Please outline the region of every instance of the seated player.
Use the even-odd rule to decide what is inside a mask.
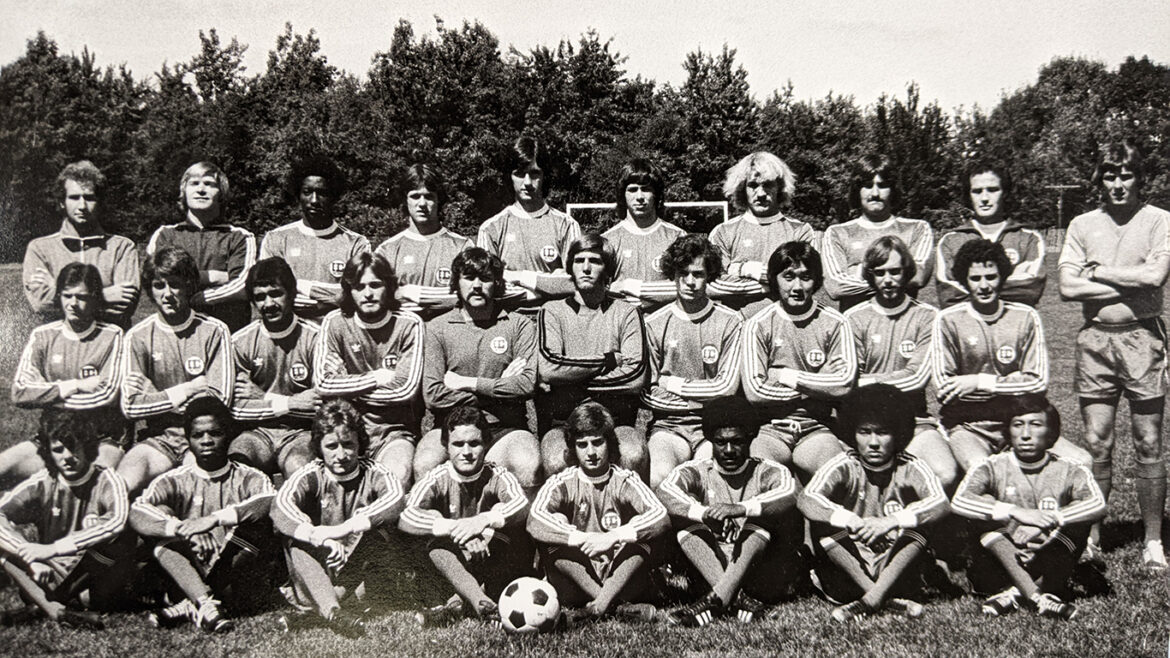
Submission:
[[[675,525],[680,548],[712,590],[696,602],[670,614],[671,623],[701,627],[723,613],[733,614],[742,622],[751,622],[763,607],[760,599],[775,600],[792,587],[803,565],[796,551],[803,539],[803,519],[794,511],[797,484],[785,466],[749,456],[750,443],[757,429],[751,405],[741,398],[731,397],[714,400],[703,415],[702,432],[713,448],[714,458],[691,460],[676,467],[657,491]]]
[[[675,293],[674,282],[663,272],[662,259],[666,248],[676,240],[687,234],[684,230],[664,220],[665,210],[665,187],[661,171],[645,159],[637,158],[622,167],[616,189],[616,212],[620,223],[602,234],[616,254],[616,268],[609,287],[609,293],[649,312],[673,300]]]
[[[815,548],[821,559],[815,571],[817,587],[833,602],[848,601],[832,610],[831,619],[841,623],[888,607],[911,618],[922,615],[922,604],[897,596],[907,594],[911,569],[926,550],[930,524],[949,513],[949,504],[940,482],[928,466],[921,460],[904,451],[914,435],[914,409],[906,396],[889,384],[876,384],[855,390],[842,408],[842,434],[850,438],[856,447],[833,458],[818,470],[798,499],[797,506],[809,521]]]
[[[259,258],[280,257],[291,267],[296,280],[295,311],[298,316],[317,322],[326,314],[339,306],[341,293],[340,279],[345,265],[354,255],[372,249],[367,238],[337,223],[335,216],[337,205],[346,190],[345,174],[330,158],[318,155],[294,160],[287,176],[286,191],[288,197],[299,205],[301,219],[271,230],[264,237],[259,249]]]
[[[291,578],[291,600],[299,606],[314,609],[340,633],[348,635],[364,634],[364,623],[361,617],[341,608],[339,592],[352,595],[364,588],[364,579],[375,574],[360,572],[367,556],[388,548],[386,542],[376,541],[393,528],[400,512],[403,493],[400,482],[383,466],[366,456],[369,443],[365,423],[356,409],[346,400],[329,400],[322,405],[313,423],[311,447],[316,458],[289,478],[280,489],[271,511],[274,528],[285,537],[287,563]]]
[[[286,478],[313,458],[309,448],[309,428],[321,399],[314,387],[314,358],[319,327],[294,315],[294,301],[298,284],[291,268],[281,257],[262,258],[247,274],[246,289],[259,318],[232,336],[236,373],[231,413],[246,426],[230,444],[229,456],[272,475],[279,472]]]
[[[458,307],[428,323],[422,388],[425,401],[435,418],[435,428],[423,436],[415,453],[414,472],[417,481],[447,458],[447,450],[440,444],[445,415],[466,403],[478,406],[486,415],[493,437],[486,459],[508,469],[520,482],[526,493],[534,493],[539,482],[540,452],[538,440],[528,429],[526,399],[534,393],[536,375],[536,332],[532,322],[519,313],[510,313],[501,308],[499,296],[504,292],[504,264],[497,258],[476,246],[457,254],[451,264],[451,288],[458,299]]]
[[[639,395],[646,380],[646,339],[640,311],[625,302],[606,297],[606,287],[615,268],[614,254],[605,239],[592,232],[574,241],[566,254],[576,291],[572,297],[548,303],[541,310],[537,324],[539,357],[538,378],[546,392],[538,393],[535,402],[538,430],[541,434],[542,462],[546,478],[566,468],[573,445],[566,441],[564,425],[570,412],[585,401],[594,401],[604,406],[615,418],[620,449],[612,454],[613,461],[647,478],[649,465],[645,437],[635,428]]]
[[[584,606],[580,618],[602,618],[612,612],[645,620],[653,617],[652,607],[645,605],[614,605],[621,601],[635,600],[646,586],[651,549],[648,542],[666,530],[668,521],[665,508],[636,473],[612,464],[611,457],[619,449],[613,418],[603,406],[595,402],[585,402],[570,413],[564,436],[571,462],[568,468],[550,477],[541,488],[532,506],[528,521],[528,532],[541,545],[546,573],[562,604]]]
[[[933,344],[933,328],[938,310],[908,295],[909,286],[915,279],[916,264],[906,244],[896,236],[888,235],[876,239],[865,252],[862,274],[876,296],[849,309],[845,315],[853,333],[858,362],[859,386],[885,382],[896,387],[912,400],[917,420],[914,438],[906,450],[929,464],[948,492],[956,481],[957,469],[953,455],[935,420],[928,416],[925,391],[931,371]]]
[[[95,463],[98,452],[98,435],[91,418],[66,409],[49,409],[41,416],[37,441],[44,468],[0,499],[0,565],[18,588],[29,608],[3,615],[4,626],[45,614],[51,620],[76,627],[98,629],[104,627],[98,615],[78,610],[84,600],[89,608],[107,608],[117,597],[128,577],[131,561],[123,532],[129,507],[125,483],[115,471]],[[30,540],[19,528],[25,524],[31,525],[35,533]]]
[[[993,592],[1006,582],[1011,586],[986,600],[982,609],[986,616],[996,617],[1019,609],[1021,602],[1031,605],[1042,615],[1070,620],[1076,615],[1076,608],[1064,600],[1068,598],[1068,581],[1088,539],[1089,527],[1106,515],[1106,501],[1087,466],[1069,462],[1049,450],[1062,429],[1058,412],[1042,395],[1016,399],[1006,429],[1012,450],[993,455],[974,466],[961,483],[951,504],[955,513],[982,522],[980,541],[993,562],[971,565],[971,580],[999,584],[981,588]]]
[[[138,433],[138,443],[128,451],[119,464],[118,472],[125,480],[131,495],[136,496],[154,477],[182,463],[188,451],[182,415],[188,403],[194,398],[209,395],[229,404],[234,378],[234,362],[228,329],[222,322],[192,311],[188,301],[198,285],[199,273],[193,258],[180,248],[162,248],[146,259],[142,275],[142,285],[159,311],[132,327],[124,339],[121,405],[125,418],[145,420]]]
[[[122,332],[117,326],[99,321],[104,304],[100,274],[94,266],[80,263],[68,263],[57,274],[57,305],[65,318],[33,329],[21,355],[10,392],[12,401],[21,408],[68,409],[91,415],[103,438],[98,450],[97,463],[108,468],[116,467],[122,455],[120,444],[125,426],[117,402],[121,379],[121,354]],[[17,441],[0,454],[0,488],[8,489],[44,467],[34,440]]]
[[[200,162],[189,166],[181,178],[179,188],[179,207],[185,214],[185,220],[177,224],[160,226],[154,233],[146,246],[148,257],[167,247],[182,249],[191,255],[197,265],[199,275],[198,288],[192,292],[190,303],[193,308],[226,324],[234,332],[250,321],[250,309],[244,288],[246,272],[256,261],[255,238],[251,231],[226,223],[226,205],[230,197],[230,185],[226,174],[211,162]]]
[[[755,405],[763,424],[752,446],[752,456],[794,467],[804,482],[823,464],[843,450],[831,428],[834,405],[852,389],[858,371],[854,343],[848,325],[841,314],[818,303],[813,296],[823,283],[821,260],[817,251],[808,242],[789,242],[778,247],[768,260],[767,270],[774,302],[746,322],[743,331],[743,386],[746,398]]]
[[[650,457],[650,485],[656,488],[676,466],[692,458],[710,458],[710,448],[701,431],[701,414],[711,400],[735,394],[739,387],[741,315],[707,298],[708,286],[722,270],[720,254],[702,235],[688,235],[677,240],[668,247],[661,260],[663,273],[671,279],[676,291],[677,301],[651,315],[645,322],[649,347],[650,385],[642,394],[643,405],[650,409],[653,416],[647,431]]]
[[[415,404],[422,376],[423,323],[417,315],[399,310],[395,295],[397,280],[395,271],[382,255],[363,251],[348,262],[342,277],[343,296],[340,308],[326,316],[321,328],[315,354],[314,374],[318,393],[324,398],[341,397],[348,399],[362,413],[370,443],[368,456],[390,470],[405,489],[411,481],[414,446],[421,430]]]
[[[747,155],[727,171],[723,189],[724,194],[742,214],[714,228],[710,234],[710,241],[720,250],[726,270],[722,278],[712,284],[711,296],[742,312],[746,319],[768,304],[767,296],[774,283],[767,278],[769,256],[782,244],[793,241],[814,243],[815,235],[809,224],[786,216],[781,212],[782,205],[791,202],[795,189],[796,177],[788,165],[771,153],[760,151]]]
[[[528,501],[518,480],[508,471],[487,460],[493,435],[485,415],[474,406],[457,406],[446,414],[441,431],[442,443],[448,454],[448,462],[435,467],[414,485],[399,521],[402,532],[431,538],[426,547],[431,561],[457,593],[447,604],[425,610],[419,615],[424,626],[445,626],[470,614],[487,620],[498,620],[498,610],[495,602],[508,583],[532,570],[532,547],[524,528],[527,517]]]
[[[276,492],[269,478],[260,470],[228,459],[228,448],[235,432],[229,410],[213,396],[193,400],[184,413],[184,426],[194,462],[169,471],[154,479],[131,507],[130,524],[152,546],[155,559],[180,592],[181,602],[150,614],[155,626],[172,626],[189,620],[205,632],[224,632],[233,629],[233,622],[219,609],[223,599],[231,605],[267,585],[263,567],[276,559],[274,554],[261,555],[261,547],[272,544],[268,513]]]

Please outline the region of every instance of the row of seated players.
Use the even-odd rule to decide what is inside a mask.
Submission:
[[[533,571],[533,542],[539,550],[539,568],[568,607],[570,625],[614,615],[648,622],[661,616],[646,599],[649,574],[673,540],[710,591],[664,616],[673,624],[701,626],[725,614],[750,623],[771,603],[792,597],[807,577],[834,604],[831,619],[841,622],[885,609],[913,618],[921,615],[919,570],[935,527],[951,511],[966,518],[983,549],[967,573],[977,589],[996,592],[981,606],[984,615],[997,616],[1028,606],[1045,616],[1070,620],[1077,610],[1062,598],[1091,523],[1105,516],[1106,504],[1088,469],[1049,452],[1060,418],[1042,395],[1016,399],[1005,432],[1012,449],[982,462],[966,475],[950,501],[932,470],[904,450],[914,434],[913,408],[896,388],[879,383],[852,391],[841,422],[852,447],[822,465],[802,491],[785,465],[748,456],[755,425],[753,409],[743,398],[723,398],[704,413],[702,429],[714,456],[680,463],[655,491],[610,458],[619,447],[613,417],[602,405],[588,401],[570,412],[565,440],[571,466],[546,481],[531,502],[512,473],[486,459],[493,435],[481,411],[462,405],[447,416],[441,434],[450,461],[431,470],[407,495],[393,474],[369,457],[365,422],[346,400],[328,401],[314,417],[311,446],[315,458],[292,474],[277,491],[265,473],[227,457],[235,425],[224,404],[207,395],[187,406],[183,422],[194,461],[156,478],[131,505],[125,483],[115,471],[95,464],[98,438],[90,416],[53,409],[42,417],[37,445],[46,467],[0,499],[0,562],[28,606],[3,614],[5,625],[42,615],[73,626],[100,628],[104,622],[91,610],[113,605],[145,567],[133,558],[139,540],[165,574],[170,604],[150,612],[152,623],[167,627],[191,622],[207,632],[228,631],[245,598],[263,584],[264,567],[278,564],[280,547],[288,570],[287,599],[301,611],[282,618],[293,627],[324,622],[345,635],[364,634],[362,594],[388,587],[389,573],[367,567],[394,551],[424,552],[456,593],[447,603],[419,613],[423,625],[445,625],[468,616],[498,621],[495,599],[508,581]],[[810,524],[811,564],[801,553],[804,520]],[[427,540],[411,543],[393,530]],[[19,532],[22,524],[32,525],[31,538]]]

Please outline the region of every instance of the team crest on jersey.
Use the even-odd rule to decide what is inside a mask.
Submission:
[[[309,371],[306,365],[300,362],[295,362],[290,366],[289,373],[291,378],[295,381],[302,382],[308,378]]]
[[[819,349],[815,348],[808,351],[806,355],[807,362],[814,367],[819,367],[825,363],[825,353]]]
[[[717,362],[719,355],[719,350],[713,345],[704,345],[701,350],[701,357],[704,364],[711,365]]]
[[[1005,248],[1005,252],[1010,262],[1014,265],[1018,264],[1020,259],[1019,253],[1016,249],[1012,248]]]
[[[662,261],[664,254],[661,254],[652,261],[652,268],[655,272],[662,273]]]
[[[204,361],[198,357],[190,357],[184,360],[184,367],[187,373],[192,376],[197,376],[203,374],[205,366]]]
[[[899,502],[895,500],[891,500],[886,502],[883,506],[884,515],[889,516],[903,510],[903,505]]]
[[[904,340],[899,343],[898,350],[900,355],[907,358],[911,357],[916,350],[916,342],[909,340]]]
[[[617,512],[613,510],[608,510],[603,515],[601,519],[601,525],[607,531],[615,529],[621,526],[621,519]]]
[[[344,272],[345,266],[345,262],[341,260],[334,260],[329,263],[329,270],[331,275],[336,278],[340,278]]]
[[[449,285],[451,281],[452,275],[451,269],[447,267],[440,267],[436,274],[436,278],[439,284],[444,285]]]
[[[395,368],[399,360],[399,356],[395,354],[386,354],[382,359],[382,364],[384,368],[391,369]]]
[[[1015,361],[1016,357],[1016,352],[1015,348],[1009,345],[999,347],[996,351],[996,358],[1000,363],[1009,364]]]
[[[502,336],[496,336],[490,341],[489,346],[492,352],[498,355],[504,354],[508,348],[508,343],[506,338]]]
[[[1053,497],[1049,496],[1039,500],[1038,505],[1038,509],[1045,511],[1055,511],[1059,508],[1057,500]]]
[[[98,370],[95,366],[91,365],[84,365],[81,369],[79,374],[80,378],[85,378],[92,377],[98,375]]]
[[[540,248],[540,257],[547,263],[552,263],[557,260],[559,253],[556,247],[552,245],[545,245]]]

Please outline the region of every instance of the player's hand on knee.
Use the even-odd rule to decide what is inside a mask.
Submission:
[[[746,510],[743,505],[726,503],[716,503],[708,507],[704,513],[704,521],[712,521],[721,524],[725,520],[731,518],[738,518],[746,516]]]
[[[898,527],[898,521],[891,516],[885,516],[883,517],[871,517],[862,520],[861,526],[857,532],[857,539],[866,544],[872,544],[883,539],[887,535]]]
[[[42,562],[33,562],[29,565],[32,578],[34,581],[43,586],[48,584],[51,580],[53,569]]]
[[[56,557],[58,553],[52,544],[31,543],[24,546],[20,552],[20,557],[27,563],[31,565],[46,562],[54,557]]]

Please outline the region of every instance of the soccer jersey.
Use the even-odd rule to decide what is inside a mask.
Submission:
[[[598,477],[590,477],[575,465],[549,478],[538,492],[529,516],[528,531],[534,539],[542,543],[565,545],[582,533],[601,533],[621,529],[622,543],[644,542],[656,536],[667,528],[667,510],[649,488],[634,472],[615,466]]]
[[[69,222],[65,220],[59,232],[31,240],[27,246],[23,263],[22,278],[25,295],[34,311],[46,318],[61,316],[55,298],[57,276],[66,265],[77,262],[94,265],[101,276],[102,285],[106,287],[117,284],[131,286],[137,289],[140,284],[139,260],[135,242],[122,236],[104,233],[94,236],[80,237]],[[138,302],[137,295],[130,305],[120,313],[107,309],[102,318],[124,328],[128,326]],[[39,268],[50,273],[46,280],[40,284],[30,281]]]
[[[875,222],[863,217],[827,227],[821,242],[825,289],[832,298],[838,300],[840,309],[845,310],[873,296],[874,292],[862,275],[861,270],[866,251],[875,240],[888,235],[897,236],[908,247],[919,270],[923,271],[930,266],[934,244],[932,230],[926,221],[893,216],[881,222]]]
[[[859,384],[884,383],[894,386],[914,399],[917,414],[922,415],[926,413],[925,389],[931,372],[934,324],[938,311],[932,306],[907,297],[901,305],[892,309],[885,308],[872,299],[849,309],[845,314],[853,334],[858,364]]]
[[[397,273],[399,286],[420,286],[419,301],[403,300],[403,309],[420,313],[428,320],[454,307],[458,298],[451,290],[452,260],[465,249],[476,245],[469,239],[442,228],[433,234],[424,236],[408,228],[391,237],[378,246],[376,251],[387,259]]]
[[[977,222],[972,220],[940,236],[936,252],[935,278],[940,307],[946,308],[967,300],[969,293],[962,283],[956,280],[953,270],[954,257],[963,244],[976,239],[986,239],[1001,245],[1014,267],[1001,292],[1001,299],[1036,306],[1045,289],[1046,277],[1044,262],[1047,252],[1044,238],[1040,232],[1022,226],[1009,219],[996,233],[989,233]]]
[[[766,532],[776,529],[780,521],[795,505],[796,495],[795,481],[787,468],[775,462],[750,457],[738,472],[724,472],[713,459],[687,461],[675,467],[659,487],[659,496],[671,517],[702,523],[706,509],[715,504],[738,504],[744,506],[747,517],[726,519],[717,537],[723,542],[735,542],[746,526],[760,528]]]
[[[116,404],[122,376],[121,361],[122,331],[115,325],[98,322],[80,334],[73,332],[65,321],[56,321],[34,329],[21,355],[11,390],[12,401],[18,406],[28,408],[56,407],[77,410],[90,410],[111,407]],[[86,378],[100,375],[103,385],[91,393],[75,393],[66,398],[62,396],[59,382]]]
[[[900,452],[881,470],[871,469],[864,464],[855,450],[849,450],[833,457],[818,469],[798,499],[798,507],[807,519],[814,524],[826,524],[834,528],[844,528],[855,519],[894,516],[900,528],[915,528],[939,519],[949,512],[949,504],[940,482],[924,461],[905,452]]]
[[[537,306],[550,296],[571,294],[573,288],[568,276],[565,260],[570,244],[581,235],[580,225],[565,214],[546,206],[531,215],[516,204],[512,204],[484,222],[479,229],[476,245],[500,257],[508,270],[534,273],[536,290],[526,305]]]
[[[603,236],[615,251],[617,263],[615,274],[609,280],[616,281],[631,279],[639,281],[638,290],[627,295],[627,301],[635,302],[646,311],[657,308],[676,297],[675,283],[663,273],[661,262],[665,250],[679,238],[686,235],[686,231],[672,224],[659,219],[645,229],[641,228],[631,219],[627,217],[613,227],[604,232]]]
[[[339,294],[341,290],[340,280],[347,262],[353,257],[371,249],[367,238],[334,222],[329,227],[319,230],[310,228],[302,221],[296,221],[269,231],[264,237],[260,247],[259,258],[280,257],[289,264],[297,280],[298,294],[295,300],[296,314],[317,321],[337,305],[318,301],[308,296],[308,288],[315,284]]]
[[[857,375],[857,360],[853,338],[845,318],[838,312],[815,302],[807,312],[799,316],[790,316],[779,301],[771,304],[745,323],[743,334],[743,386],[746,398],[771,419],[817,420],[823,423],[829,419],[834,405],[828,400],[814,398],[778,382],[777,375],[781,368],[794,369],[801,383],[829,386],[849,386]]]
[[[456,308],[433,320],[426,327],[426,353],[422,384],[425,403],[436,415],[436,426],[441,425],[441,418],[454,407],[465,404],[473,404],[482,410],[493,428],[527,429],[525,398],[533,396],[536,380],[536,332],[532,322],[519,314],[499,310],[490,322],[482,324],[474,322],[463,308]],[[475,389],[471,391],[449,389],[443,381],[447,371],[476,379]],[[519,373],[506,377],[501,376],[515,359],[523,359],[527,362]]]
[[[640,310],[620,300],[606,299],[595,309],[583,304],[575,296],[549,303],[542,307],[537,323],[539,356],[539,379],[555,387],[563,385],[580,387],[591,393],[639,394],[644,385],[647,374],[647,344]],[[620,363],[608,370],[605,354],[620,353]]]
[[[295,318],[288,328],[277,334],[270,333],[260,320],[255,321],[232,336],[236,383],[232,404],[232,413],[238,420],[257,422],[265,426],[308,428],[314,415],[310,412],[289,410],[288,397],[314,389],[314,359],[319,327],[305,320]]]
[[[178,224],[161,226],[152,235],[146,249],[147,253],[152,255],[165,247],[178,247],[191,255],[201,273],[213,270],[228,272],[229,282],[203,288],[203,303],[197,310],[210,315],[224,322],[233,331],[240,328],[248,323],[251,311],[249,303],[244,297],[247,272],[256,261],[256,249],[255,238],[251,231],[233,225],[223,224],[200,226],[189,220]]]
[[[710,233],[709,240],[721,253],[725,272],[730,272],[733,265],[741,265],[746,262],[753,261],[766,264],[774,250],[782,244],[792,241],[815,243],[815,234],[809,224],[780,214],[766,218],[759,218],[747,212],[715,227]],[[712,294],[730,297],[729,301],[746,302],[764,298],[770,288],[770,283],[762,283],[757,280],[729,274],[712,283]]]
[[[412,488],[400,520],[401,529],[415,534],[434,535],[450,525],[451,521],[468,518],[485,513],[490,520],[489,528],[496,529],[521,525],[525,522],[528,502],[518,481],[510,472],[489,462],[485,463],[479,473],[468,476],[461,475],[449,461],[434,468]]]
[[[1138,266],[1170,251],[1170,213],[1165,210],[1146,204],[1124,225],[1119,225],[1102,208],[1078,216],[1069,223],[1058,265],[1079,274],[1090,262],[1110,266]],[[1107,324],[1123,324],[1142,319],[1161,317],[1163,307],[1163,286],[1126,289],[1122,298],[1102,301],[1086,300],[1082,303],[1085,321]]]
[[[657,415],[698,415],[706,401],[735,394],[739,387],[741,352],[740,344],[743,321],[739,313],[714,302],[709,302],[703,309],[693,314],[687,314],[676,302],[658,310],[646,320],[646,330],[648,341],[651,385],[642,393],[642,402]],[[684,380],[675,393],[660,386],[660,379],[667,376]]]
[[[39,471],[0,498],[0,551],[26,559],[25,549],[30,543],[55,544],[62,555],[54,559],[67,561],[70,569],[81,559],[83,551],[115,540],[122,531],[127,521],[129,504],[125,481],[113,470],[94,464],[88,473],[73,482],[44,470]],[[25,523],[35,527],[35,540],[31,542],[17,528]]]

